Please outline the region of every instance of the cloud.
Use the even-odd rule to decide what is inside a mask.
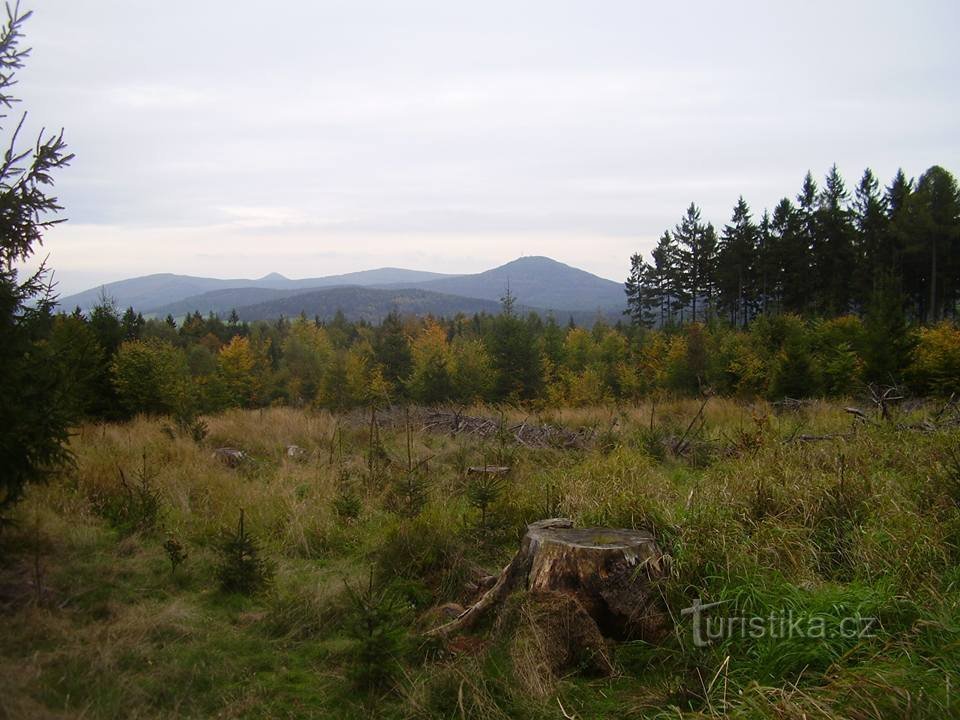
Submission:
[[[46,0],[26,29],[33,54],[19,84],[32,128],[64,125],[77,162],[57,178],[57,189],[71,222],[51,233],[47,246],[62,277],[170,271],[232,276],[273,271],[302,276],[357,270],[375,264],[475,272],[525,253],[549,255],[614,279],[624,276],[630,251],[647,250],[693,200],[720,227],[741,192],[758,213],[797,190],[807,168],[819,175],[836,161],[851,185],[868,164],[886,181],[901,164],[913,176],[936,162],[958,170],[960,90],[953,80],[960,5],[951,2],[810,4],[800,8],[757,2],[675,4],[555,2],[453,4],[432,0],[404,2],[292,0],[276,10],[237,0],[208,0],[181,14],[148,0],[106,0],[96,14],[76,0]]]

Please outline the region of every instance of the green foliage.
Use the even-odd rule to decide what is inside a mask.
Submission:
[[[468,562],[466,556],[466,549],[456,536],[451,525],[431,508],[414,518],[400,520],[395,524],[387,526],[379,539],[375,553],[377,573],[387,584],[418,583],[426,590],[426,597],[421,599],[420,606],[452,599],[459,597],[468,574]]]
[[[424,403],[435,403],[451,397],[453,390],[452,374],[453,370],[452,359],[445,332],[440,325],[429,320],[421,332],[414,341],[412,347],[413,366],[407,387],[412,398]]]
[[[353,663],[350,674],[355,684],[364,691],[385,687],[398,672],[400,656],[404,651],[406,635],[404,620],[408,609],[401,597],[390,586],[376,587],[372,569],[367,587],[357,590],[346,584],[351,603],[346,619],[346,631],[357,643],[352,655]]]
[[[181,542],[173,535],[169,535],[164,543],[163,547],[171,566],[171,575],[175,574],[177,569],[188,557],[187,553]]]
[[[960,329],[945,321],[937,325],[930,327],[920,328],[917,333],[917,341],[908,373],[912,383],[922,392],[945,396],[955,393],[960,393]]]
[[[499,473],[473,472],[468,478],[465,495],[469,505],[479,511],[480,515],[478,525],[482,533],[488,529],[488,515],[490,507],[499,500],[505,487],[505,480]]]
[[[271,582],[273,573],[272,569],[260,555],[259,541],[245,530],[244,511],[241,510],[236,531],[224,530],[218,548],[219,560],[217,568],[217,577],[222,591],[229,593],[237,593],[245,595],[253,595],[267,587]]]
[[[0,391],[4,399],[0,406],[0,516],[22,497],[26,484],[43,480],[71,457],[65,447],[68,429],[83,404],[68,387],[82,377],[84,368],[68,369],[55,354],[64,337],[55,344],[49,342],[54,298],[44,262],[35,273],[21,280],[14,266],[29,259],[42,242],[44,231],[61,220],[51,219],[62,209],[50,193],[54,173],[72,161],[61,134],[41,135],[33,147],[20,148],[18,136],[25,114],[9,134],[4,162],[0,168],[0,343]],[[17,72],[23,67],[28,51],[21,48],[22,26],[31,13],[7,6],[7,20],[0,30],[0,105],[10,109],[19,100],[11,95]]]
[[[146,452],[143,452],[141,465],[136,469],[133,482],[127,480],[126,474],[121,468],[117,469],[119,480],[119,489],[102,500],[102,512],[123,535],[135,532],[151,532],[159,527],[162,521],[163,509],[162,492],[156,482],[159,473],[148,465]]]
[[[360,515],[362,510],[362,502],[348,473],[342,472],[338,482],[337,492],[333,499],[332,504],[334,511],[338,517],[344,520],[353,521],[357,519]]]
[[[536,396],[542,384],[542,359],[529,324],[516,315],[514,299],[507,288],[506,295],[502,300],[503,312],[492,319],[485,342],[491,356],[493,368],[497,372],[495,391],[497,397],[505,399],[530,399]]]
[[[122,407],[130,415],[139,413],[154,414],[186,414],[196,400],[185,355],[181,349],[160,339],[126,341],[120,345],[112,362],[113,381]]]

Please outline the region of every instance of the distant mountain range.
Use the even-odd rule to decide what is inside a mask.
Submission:
[[[59,304],[66,309],[78,307],[85,312],[97,305],[102,295],[111,298],[122,309],[131,307],[145,314],[161,314],[156,311],[163,306],[175,304],[196,296],[219,290],[245,290],[266,289],[291,291],[348,285],[405,284],[440,278],[455,277],[438,273],[392,268],[382,268],[372,270],[313,278],[290,279],[274,272],[258,279],[223,279],[161,273],[127,279],[92,288],[60,299]],[[235,296],[242,305],[249,304],[241,293]],[[252,294],[253,302],[260,302],[263,298]],[[192,307],[180,314],[199,309],[206,312],[204,308]]]
[[[224,317],[234,310],[245,320],[273,319],[303,314],[327,319],[340,310],[350,319],[378,320],[395,308],[403,314],[450,316],[458,313],[497,312],[507,287],[523,311],[553,312],[561,321],[570,315],[580,322],[602,316],[612,319],[619,317],[626,302],[622,285],[545,257],[524,257],[478,274],[452,275],[393,268],[386,268],[318,278],[290,279],[276,273],[254,280],[231,280],[164,274],[151,275],[120,281],[60,299],[60,306],[67,311],[75,307],[87,312],[104,297],[112,298],[119,308],[132,307],[147,316],[183,316],[196,310],[205,315],[211,312]]]

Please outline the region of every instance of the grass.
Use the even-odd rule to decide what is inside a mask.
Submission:
[[[457,718],[709,718],[863,718],[951,716],[957,714],[960,661],[960,505],[957,428],[922,432],[882,424],[853,426],[842,405],[817,401],[797,412],[778,414],[767,404],[711,399],[695,450],[676,458],[667,446],[682,435],[699,408],[698,401],[662,401],[655,405],[551,410],[535,415],[507,408],[507,422],[547,422],[595,429],[596,443],[583,451],[501,446],[500,440],[413,432],[409,455],[425,479],[413,509],[399,502],[409,481],[406,426],[384,414],[375,463],[369,461],[369,414],[341,416],[282,408],[230,412],[206,419],[210,434],[203,444],[164,432],[165,419],[141,418],[123,425],[84,425],[71,440],[77,464],[48,485],[32,488],[0,542],[0,718],[316,717]],[[422,639],[421,630],[437,623],[436,605],[467,600],[464,588],[480,566],[493,573],[510,559],[527,522],[547,516],[570,516],[578,525],[650,529],[672,558],[672,574],[661,590],[678,622],[675,633],[658,647],[631,641],[612,648],[615,676],[551,672],[518,628],[494,622],[452,649]],[[395,644],[385,681],[363,688],[355,682],[364,651],[350,625],[356,611],[350,589],[366,587],[372,570],[376,583],[401,599],[402,642]],[[822,634],[815,637],[721,636],[706,648],[694,645],[690,618],[679,613],[696,598],[724,604],[720,618],[788,616]],[[235,528],[240,510],[274,576],[269,587],[249,597],[221,592],[217,578],[221,531]],[[507,453],[512,469],[480,528],[464,470]],[[156,517],[144,523],[122,482],[121,469],[129,483],[148,477],[144,497],[158,497]],[[242,448],[252,460],[233,470],[210,456],[221,445]],[[188,556],[173,572],[163,544],[172,536]],[[849,618],[872,618],[869,634],[844,633]],[[799,435],[835,435],[816,443],[789,441]],[[289,444],[306,449],[304,457],[288,457]],[[918,406],[900,424],[926,415]]]

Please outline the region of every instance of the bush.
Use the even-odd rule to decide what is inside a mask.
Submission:
[[[386,686],[394,675],[398,666],[398,659],[402,652],[406,635],[404,623],[407,607],[400,596],[389,587],[377,588],[375,584],[372,570],[368,586],[360,591],[347,586],[352,606],[347,615],[346,631],[357,643],[353,656],[354,664],[350,674],[356,685],[366,691]]]
[[[134,482],[129,482],[123,470],[118,468],[120,487],[117,493],[103,501],[101,505],[102,514],[123,534],[138,532],[150,532],[160,525],[162,517],[162,501],[161,492],[155,482],[158,473],[148,467],[146,453],[144,453],[141,467],[136,471]]]
[[[935,326],[920,328],[917,334],[917,342],[909,369],[909,377],[919,391],[945,396],[960,391],[960,330],[952,323],[945,321]]]
[[[121,404],[126,412],[131,415],[139,413],[156,414],[188,414],[194,401],[194,394],[186,358],[182,350],[167,341],[152,339],[123,342],[118,350],[112,364],[113,382]]]
[[[246,532],[244,522],[244,512],[242,509],[236,532],[225,531],[221,543],[217,549],[220,555],[220,560],[217,570],[217,575],[223,592],[252,595],[268,586],[272,578],[272,570],[260,556],[259,544],[255,538]]]

